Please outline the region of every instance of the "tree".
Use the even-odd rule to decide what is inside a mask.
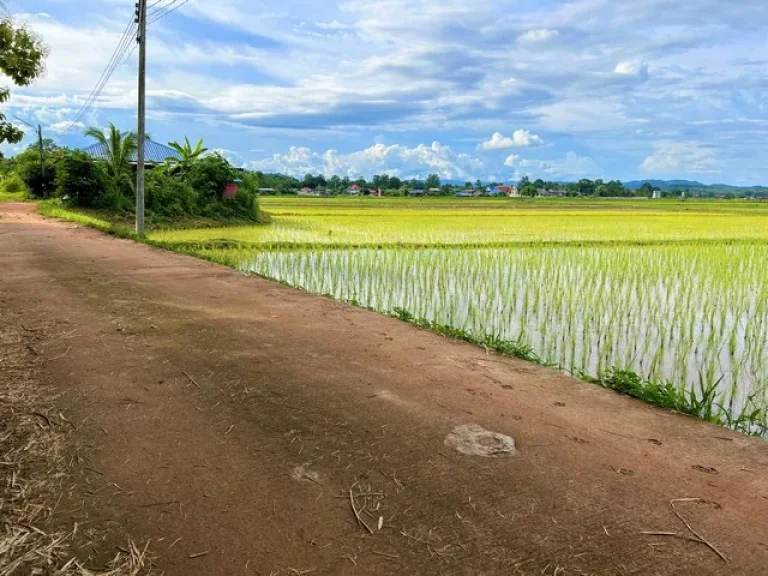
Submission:
[[[31,195],[37,197],[47,197],[55,188],[55,181],[58,162],[65,151],[60,149],[53,148],[44,155],[44,166],[41,166],[38,144],[29,147],[14,158],[14,168],[29,190]]]
[[[534,197],[537,195],[538,191],[534,184],[533,184],[529,183],[525,185],[520,188],[520,195],[527,197]]]
[[[578,188],[580,196],[594,196],[596,189],[596,183],[588,179],[583,179],[578,182]]]
[[[432,173],[434,174],[429,174],[427,178],[424,186],[428,189],[436,188],[440,188],[441,182],[439,174]]]
[[[212,204],[221,198],[227,186],[237,178],[237,173],[228,161],[218,153],[215,153],[204,157],[191,165],[188,175],[185,179],[200,196],[201,201],[205,204]]]
[[[32,33],[22,26],[15,25],[12,20],[6,17],[0,20],[0,71],[10,78],[18,86],[27,86],[42,73],[46,49],[42,42]],[[19,143],[25,134],[7,121],[5,115],[0,111],[0,142]],[[10,90],[6,88],[0,88],[0,104],[4,103],[10,98]]]
[[[43,149],[45,153],[57,151],[61,149],[55,142],[52,138],[43,138]],[[39,154],[40,146],[38,142],[35,142],[27,146],[26,150],[35,152]]]
[[[87,128],[85,135],[94,139],[103,147],[106,157],[106,170],[110,189],[109,194],[113,208],[118,209],[123,208],[125,197],[129,191],[133,191],[133,185],[131,161],[138,148],[138,136],[134,131],[124,134],[111,122],[106,132],[96,127]]]
[[[193,149],[189,140],[186,136],[183,146],[174,141],[169,143],[169,146],[177,152],[179,157],[170,157],[166,158],[166,162],[177,165],[181,174],[186,173],[193,162],[200,158],[208,149],[203,147],[203,140],[200,138]]]
[[[640,193],[644,196],[651,197],[653,196],[654,189],[652,185],[648,182],[644,182],[646,183],[643,183],[640,189]]]
[[[95,161],[86,153],[78,150],[72,151],[67,150],[62,152],[62,156],[58,164],[55,175],[56,193],[58,197],[72,199],[82,206],[92,207],[98,204],[104,192],[104,179],[103,166]]]

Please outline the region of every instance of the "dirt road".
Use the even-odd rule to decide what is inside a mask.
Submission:
[[[3,322],[22,325],[43,358],[35,376],[64,394],[55,402],[73,426],[82,457],[74,460],[77,481],[65,498],[82,506],[61,507],[60,520],[110,526],[110,534],[129,534],[138,542],[149,542],[158,568],[169,575],[297,574],[532,575],[763,575],[768,566],[768,443],[661,410],[537,366],[498,357],[470,345],[453,342],[394,320],[207,263],[35,216],[30,205],[0,204],[0,302]],[[518,454],[491,458],[465,455],[444,443],[455,426],[475,425],[514,437]],[[647,532],[677,533],[683,537],[643,534]]]

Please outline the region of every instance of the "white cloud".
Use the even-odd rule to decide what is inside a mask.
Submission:
[[[648,65],[638,61],[629,60],[617,63],[614,69],[614,73],[618,75],[625,76],[635,77],[644,79],[648,79]]]
[[[642,163],[641,168],[644,172],[661,175],[678,175],[683,172],[689,174],[706,174],[719,172],[719,164],[717,156],[712,148],[707,148],[696,142],[666,141],[658,141],[653,144],[654,150]]]
[[[542,167],[545,174],[552,178],[597,178],[603,176],[605,173],[602,167],[597,164],[591,157],[579,155],[573,151],[569,151],[562,160],[542,162]]]
[[[57,122],[48,126],[46,129],[52,132],[62,134],[71,130],[74,130],[76,133],[81,132],[87,127],[83,122],[76,122],[72,123],[66,120],[64,121]]]
[[[555,160],[534,160],[526,159],[514,154],[510,155],[505,161],[506,166],[515,168],[515,175],[525,173],[531,176],[560,179],[567,178],[582,178],[586,177],[593,178],[603,175],[604,171],[591,157],[581,156],[570,150],[563,159]]]
[[[456,152],[450,147],[434,141],[431,145],[421,144],[413,147],[397,144],[392,145],[376,144],[368,148],[348,153],[341,153],[333,148],[319,154],[308,148],[292,146],[286,154],[274,154],[271,158],[250,162],[251,168],[267,171],[277,171],[297,176],[301,176],[307,173],[335,174],[355,178],[362,176],[369,177],[376,173],[384,173],[405,178],[423,177],[430,173],[436,173],[446,179],[475,179],[484,165],[483,161],[468,154]]]
[[[615,98],[589,99],[565,99],[551,104],[530,108],[530,112],[538,116],[540,124],[547,129],[560,132],[598,132],[625,128],[632,124],[636,124],[643,121],[629,119],[626,114],[626,108],[620,99]]]
[[[548,29],[532,29],[518,36],[518,41],[522,43],[534,43],[547,41],[558,36],[559,32],[558,30]]]
[[[317,22],[315,25],[319,28],[325,30],[331,30],[335,31],[340,30],[348,30],[353,28],[350,25],[341,23],[337,20],[334,20],[329,22]]]
[[[218,154],[230,162],[234,166],[245,168],[247,167],[247,164],[239,153],[235,151],[229,149],[223,148],[212,148],[206,152],[206,155],[214,154]]]
[[[493,150],[503,150],[513,148],[518,148],[538,146],[543,145],[543,139],[539,136],[528,131],[528,130],[519,129],[514,131],[512,137],[505,137],[499,132],[495,132],[488,141],[481,143],[477,149],[488,151]]]
[[[520,157],[521,156],[514,154],[510,154],[505,160],[504,165],[510,167],[514,167],[519,165]]]

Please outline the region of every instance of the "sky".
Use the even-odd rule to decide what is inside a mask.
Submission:
[[[437,172],[443,179],[513,181],[523,176],[564,181],[588,178],[632,180],[681,178],[742,185],[768,184],[768,2],[761,0],[310,0],[150,0],[150,17],[164,6],[179,8],[150,25],[148,35],[148,131],[157,142],[203,138],[206,147],[219,151],[239,167],[302,176],[309,172],[355,177],[384,173],[410,179]],[[105,68],[133,13],[134,0],[6,0],[8,10],[42,37],[49,49],[45,74],[29,87],[14,89],[5,111],[42,124],[44,134],[67,146],[84,147],[83,127],[115,124],[126,131],[136,127],[137,50],[125,55],[91,109],[72,126]],[[5,155],[16,153],[20,146],[2,145]]]

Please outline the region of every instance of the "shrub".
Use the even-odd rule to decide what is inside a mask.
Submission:
[[[55,175],[55,187],[56,195],[65,199],[71,199],[81,206],[90,207],[102,205],[107,185],[106,175],[102,163],[96,161],[84,152],[76,150],[77,151],[66,151],[59,161]]]
[[[157,168],[147,172],[145,181],[146,209],[154,215],[163,218],[169,218],[189,216],[195,216],[199,214],[198,203],[198,194],[189,183],[175,178],[171,176],[161,169]]]
[[[57,150],[47,151],[44,156],[44,162],[45,172],[44,176],[40,163],[40,158],[38,150],[31,148],[16,156],[16,169],[19,175],[28,188],[31,195],[37,197],[45,198],[53,194],[55,190],[55,183],[58,161],[61,157],[63,151]]]
[[[10,195],[18,195],[21,197],[25,196],[28,192],[26,185],[17,173],[12,173],[4,177],[0,183],[0,192]]]
[[[198,160],[191,164],[187,173],[184,178],[198,194],[202,203],[206,205],[220,200],[226,187],[238,177],[238,173],[225,158],[219,154],[215,153]]]

